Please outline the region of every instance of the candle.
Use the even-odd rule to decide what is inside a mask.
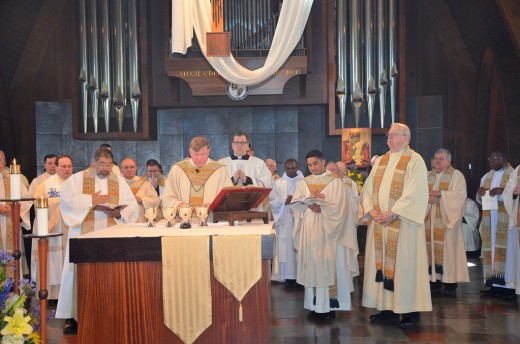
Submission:
[[[13,164],[10,165],[10,199],[16,200],[21,198],[21,193],[20,189],[21,179],[20,180],[21,174],[21,170],[20,165],[17,165],[15,159],[13,159]]]
[[[47,235],[48,233],[48,200],[49,199],[41,197],[41,198],[36,200],[36,212],[38,231],[37,235]]]

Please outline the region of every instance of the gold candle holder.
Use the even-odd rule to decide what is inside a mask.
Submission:
[[[42,197],[35,200],[35,204],[36,208],[48,208],[48,198],[44,198]]]
[[[10,174],[21,174],[21,165],[18,164],[17,166],[16,161],[14,161],[14,163],[10,165]]]

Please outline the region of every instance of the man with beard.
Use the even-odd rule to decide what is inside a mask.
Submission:
[[[61,185],[61,211],[64,223],[69,227],[69,238],[73,238],[83,234],[113,226],[119,223],[136,223],[138,215],[138,208],[134,195],[124,179],[111,172],[114,165],[112,152],[108,149],[100,148],[94,153],[93,166],[70,177]],[[67,319],[63,330],[64,334],[77,334],[77,297],[76,280],[74,264],[69,262],[69,246],[67,242],[66,254],[63,272],[56,318]],[[125,205],[124,209],[102,210],[94,210],[97,205],[113,208],[118,205]]]

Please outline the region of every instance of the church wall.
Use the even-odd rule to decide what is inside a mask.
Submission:
[[[244,131],[250,134],[250,140],[256,156],[262,159],[273,158],[278,162],[278,170],[283,172],[283,162],[289,158],[297,158],[301,169],[305,169],[305,154],[312,149],[321,149],[327,160],[340,160],[340,137],[327,137],[326,132],[326,107],[321,105],[311,106],[226,108],[198,109],[163,109],[157,111],[158,131],[156,141],[83,141],[73,139],[71,128],[72,106],[70,101],[36,102],[36,162],[39,174],[43,169],[43,157],[49,153],[71,155],[74,161],[74,168],[76,172],[87,167],[93,154],[100,144],[106,142],[112,145],[115,158],[118,162],[125,156],[136,158],[138,165],[138,174],[143,174],[146,161],[151,158],[156,159],[163,165],[165,173],[169,172],[172,165],[189,155],[188,149],[189,141],[196,136],[205,136],[209,140],[211,147],[211,158],[216,159],[230,154],[231,136],[234,131]],[[386,151],[386,137],[376,137],[373,143],[375,153]]]

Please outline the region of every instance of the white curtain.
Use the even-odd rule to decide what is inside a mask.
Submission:
[[[314,0],[284,0],[270,50],[263,67],[255,70],[249,70],[238,63],[232,55],[225,57],[206,57],[206,33],[211,31],[211,5],[209,0],[172,0],[172,52],[185,53],[191,44],[192,33],[194,29],[204,56],[212,66],[224,79],[233,84],[248,86],[257,84],[269,78],[283,65],[294,49],[302,35]]]

